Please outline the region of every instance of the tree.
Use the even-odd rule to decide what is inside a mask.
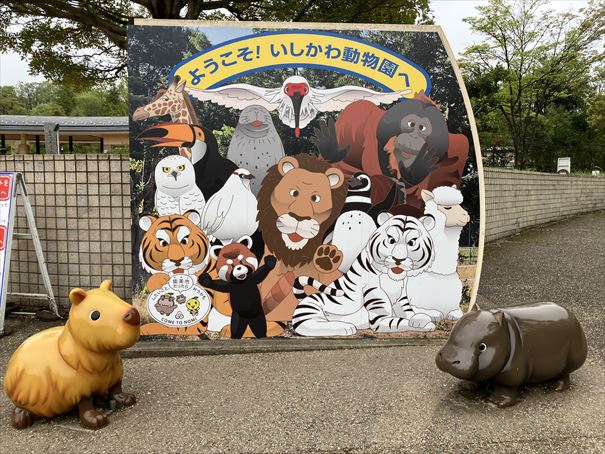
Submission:
[[[468,48],[463,55],[462,65],[472,93],[477,115],[497,111],[505,122],[512,147],[515,167],[524,168],[529,164],[545,116],[557,112],[556,106],[568,109],[580,109],[589,92],[591,72],[596,63],[603,60],[603,54],[598,47],[605,33],[605,5],[602,1],[592,1],[576,15],[570,12],[557,14],[545,9],[547,0],[490,0],[488,5],[478,7],[479,16],[465,18],[473,30],[482,35],[482,43]]]
[[[163,0],[0,0],[0,22],[6,24],[18,24],[18,26],[0,28],[0,46],[4,49],[10,49],[29,59],[31,71],[36,74],[43,74],[47,79],[77,86],[88,86],[103,81],[113,81],[125,75],[127,43],[127,25],[132,23],[134,18],[197,19],[210,19],[286,21],[304,21],[409,23],[430,21],[429,10],[429,0],[351,0],[345,3],[337,0]]]

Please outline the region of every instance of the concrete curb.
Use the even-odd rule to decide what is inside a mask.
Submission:
[[[127,358],[169,357],[188,356],[233,355],[241,354],[262,353],[317,351],[352,349],[397,347],[439,345],[444,343],[446,339],[436,338],[402,338],[394,339],[390,338],[374,339],[307,339],[275,338],[271,339],[230,340],[202,341],[140,341],[132,347],[122,352],[121,357]]]

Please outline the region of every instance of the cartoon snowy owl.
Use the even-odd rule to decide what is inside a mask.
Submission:
[[[205,201],[204,197],[200,189],[195,185],[195,174],[193,164],[185,157],[178,155],[172,155],[161,160],[157,165],[155,169],[155,180],[156,184],[155,203],[156,210],[160,216],[176,214],[183,214],[189,210],[195,210],[199,213],[203,212]]]

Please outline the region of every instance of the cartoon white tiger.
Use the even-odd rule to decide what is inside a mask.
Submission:
[[[406,277],[422,273],[430,267],[434,259],[433,243],[428,231],[434,227],[434,219],[429,216],[418,219],[408,216],[383,213],[378,218],[379,226],[371,236],[367,244],[346,273],[327,287],[306,276],[298,277],[294,285],[294,292],[299,302],[293,314],[292,327],[297,334],[305,336],[329,336],[352,335],[360,328],[370,327],[376,332],[432,331],[436,328],[428,315],[417,311],[410,305],[405,290]],[[307,295],[304,290],[305,285],[313,286],[322,293]],[[367,324],[363,323],[360,311],[367,312]]]

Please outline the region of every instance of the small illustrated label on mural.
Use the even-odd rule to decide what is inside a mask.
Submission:
[[[148,310],[151,316],[158,322],[167,326],[178,327],[185,327],[194,325],[198,323],[207,316],[211,308],[210,297],[204,289],[195,284],[194,280],[191,276],[182,274],[176,274],[171,277],[167,284],[151,293],[148,299]]]

